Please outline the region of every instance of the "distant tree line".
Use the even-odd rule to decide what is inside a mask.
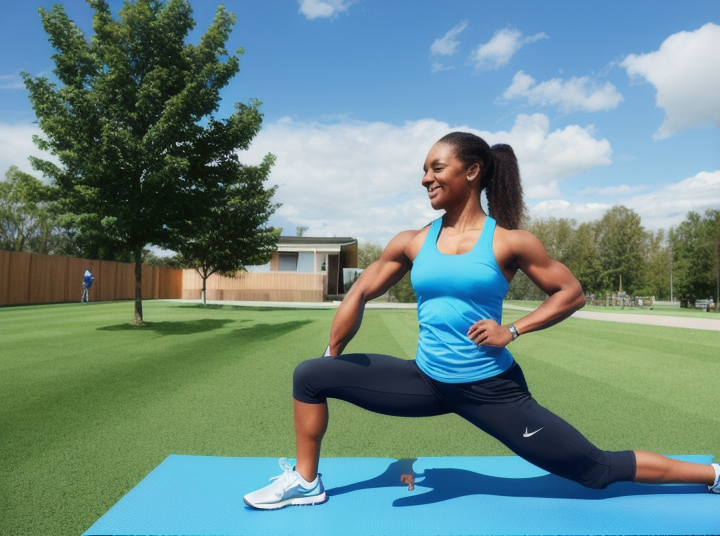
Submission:
[[[615,206],[606,212],[600,220],[578,224],[574,219],[537,219],[527,221],[523,227],[538,237],[544,244],[550,256],[568,266],[581,283],[586,294],[601,299],[608,293],[623,291],[630,296],[653,296],[657,300],[666,301],[672,299],[680,302],[683,307],[694,304],[697,299],[716,299],[720,280],[720,210],[708,209],[702,214],[690,211],[683,222],[667,231],[661,229],[656,232],[645,230],[637,213],[623,206]],[[542,300],[547,297],[522,272],[518,272],[511,284],[507,295],[507,299]],[[396,300],[411,302],[415,299],[407,276],[389,292]],[[381,249],[377,244],[361,244],[359,256],[361,267],[365,267],[379,257]]]

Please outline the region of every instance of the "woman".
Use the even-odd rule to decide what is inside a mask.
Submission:
[[[337,310],[331,329],[330,342],[324,357],[303,362],[295,369],[293,390],[297,456],[296,469],[281,461],[284,472],[271,484],[243,498],[247,505],[260,509],[325,502],[326,496],[318,471],[321,442],[328,423],[327,398],[342,399],[369,410],[388,415],[417,417],[457,413],[538,467],[593,488],[603,488],[616,481],[706,484],[714,493],[720,493],[720,464],[703,465],[685,462],[642,451],[609,452],[598,449],[570,425],[537,403],[530,394],[521,369],[505,347],[520,335],[553,326],[585,305],[582,287],[566,266],[550,258],[539,240],[528,232],[517,230],[524,211],[517,161],[510,145],[490,146],[474,134],[455,132],[444,137],[432,147],[426,158],[422,182],[433,208],[446,213],[424,229],[402,232],[392,239],[378,260],[364,271]],[[353,354],[342,356],[342,352],[359,329],[365,304],[386,292],[412,268],[411,279],[418,301],[419,339],[416,360],[410,361],[383,355]],[[509,326],[501,326],[502,302],[510,282],[518,270],[522,270],[548,297],[538,308]],[[486,191],[490,215],[486,215],[479,200],[482,190]]]

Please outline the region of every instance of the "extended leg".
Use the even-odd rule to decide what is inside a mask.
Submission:
[[[635,457],[632,451],[610,452],[599,449],[568,423],[536,402],[529,393],[520,367],[516,365],[504,373],[494,378],[464,385],[437,385],[458,414],[500,441],[518,455],[537,466],[549,472],[577,482],[587,487],[602,489],[612,482],[634,479],[635,473]]]
[[[599,449],[568,423],[536,402],[526,390],[526,384],[518,367],[498,377],[506,383],[492,382],[483,382],[455,391],[452,396],[458,396],[461,403],[458,413],[501,441],[519,455],[534,464],[551,472],[593,488],[602,488],[616,481],[633,481],[647,483],[678,483],[715,485],[717,476],[713,466],[680,461],[650,452],[636,451],[609,452]],[[482,398],[487,396],[486,389],[509,398],[514,393],[518,395],[516,400],[501,404],[482,403]]]
[[[636,461],[636,470],[635,481],[645,483],[680,483],[713,485],[716,477],[713,466],[682,461],[666,457],[655,453],[643,451],[635,451]]]

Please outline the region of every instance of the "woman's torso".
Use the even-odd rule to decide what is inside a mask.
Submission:
[[[512,364],[513,358],[506,349],[475,345],[467,336],[467,330],[477,320],[492,319],[500,323],[502,315],[502,302],[509,284],[505,274],[497,261],[493,247],[496,225],[492,218],[487,217],[474,243],[470,240],[445,241],[442,251],[462,251],[456,255],[440,252],[440,238],[444,232],[441,218],[422,231],[424,239],[413,259],[411,278],[418,301],[418,316],[420,332],[416,357],[419,367],[432,378],[449,383],[461,383],[480,380],[500,374]]]

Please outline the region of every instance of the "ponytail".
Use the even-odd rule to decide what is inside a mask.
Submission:
[[[491,147],[481,138],[473,134],[464,132],[453,132],[441,138],[438,142],[452,145],[455,149],[456,157],[468,166],[476,163],[480,164],[481,169],[480,186],[480,194],[485,188],[488,201],[488,211],[490,216],[496,220],[501,227],[512,230],[519,228],[525,216],[525,205],[523,199],[523,192],[517,160],[511,145],[499,144]]]
[[[488,203],[489,215],[495,219],[501,227],[512,230],[520,227],[525,216],[525,205],[523,199],[523,190],[521,182],[517,159],[511,146],[506,144],[500,144],[492,146],[492,164],[487,171],[483,170],[483,176],[481,182],[481,188],[484,182]]]

